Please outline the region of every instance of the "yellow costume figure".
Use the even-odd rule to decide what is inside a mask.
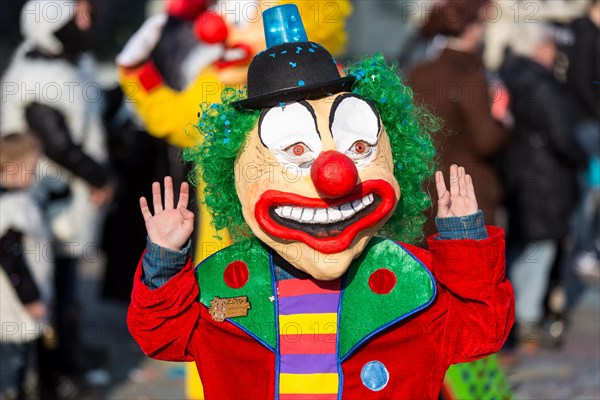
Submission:
[[[120,65],[119,73],[120,82],[123,90],[151,135],[163,139],[181,148],[196,144],[197,136],[185,127],[197,122],[200,103],[210,103],[220,100],[221,89],[225,86],[245,85],[246,63],[220,69],[211,64],[198,73],[194,80],[181,91],[175,90],[162,81],[157,71],[152,71],[145,63],[134,67]],[[348,0],[301,0],[297,4],[304,18],[307,32],[311,39],[320,43],[335,56],[339,56],[344,50],[346,42],[345,21],[351,12],[351,6]],[[248,44],[253,54],[245,61],[249,62],[253,55],[265,47],[261,18],[244,16],[249,21],[240,27],[230,27],[229,34],[226,42],[234,45],[240,42]],[[265,10],[260,1],[255,10]],[[285,0],[281,4],[294,2]]]
[[[132,38],[118,58],[120,84],[130,103],[150,134],[180,148],[196,145],[201,138],[196,129],[201,104],[219,102],[222,90],[226,85],[242,89],[245,84],[248,64],[257,53],[266,47],[263,32],[262,11],[276,4],[268,1],[238,2],[233,8],[230,1],[214,4],[217,15],[220,7],[227,26],[227,37],[219,43],[198,43],[199,48],[189,50],[201,55],[202,61],[195,63],[199,67],[182,88],[178,89],[168,84],[155,64],[154,46],[158,44],[162,31],[169,24],[168,15],[160,15],[150,18]],[[352,10],[350,2],[346,0],[300,0],[295,2],[300,10],[310,40],[320,43],[336,57],[344,51],[346,42],[345,22]],[[199,205],[199,226],[197,231],[195,260],[196,264],[208,256],[230,244],[228,232],[216,232],[212,224],[212,219],[202,200]],[[177,2],[171,0],[168,4],[168,14],[188,20],[191,13],[197,19],[196,26],[208,20],[200,13],[206,10],[207,2]],[[192,363],[188,368],[186,387],[189,399],[203,398],[202,387],[195,367]],[[237,15],[232,20],[230,12],[234,7]],[[200,181],[197,190],[202,193],[204,186]],[[182,15],[181,8],[188,8],[188,15]],[[289,0],[281,0],[278,4],[295,3]],[[245,50],[247,54],[240,54],[240,49]]]

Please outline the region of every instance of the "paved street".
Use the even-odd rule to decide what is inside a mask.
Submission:
[[[100,285],[102,277],[102,263],[87,264],[82,272],[83,285],[81,286],[85,295],[81,297],[87,305],[86,320],[83,325],[83,335],[89,345],[102,347],[108,350],[107,381],[99,383],[95,389],[84,394],[85,400],[107,399],[124,400],[165,399],[185,399],[185,375],[183,363],[165,362],[149,359],[141,351],[129,333],[126,324],[126,305],[115,302],[103,302],[99,299]]]
[[[520,353],[518,367],[508,371],[516,399],[600,399],[600,293],[597,284],[588,286],[586,291],[571,318],[571,325],[564,344],[558,349],[540,349],[538,354],[534,356]]]
[[[97,380],[98,386],[87,395],[87,399],[112,399],[116,400],[151,399],[185,399],[185,373],[183,364],[150,360],[144,356],[128,333],[125,321],[126,308],[123,304],[100,303],[97,296],[102,267],[99,263],[86,266],[83,276],[82,291],[87,308],[84,330],[84,337],[90,345],[106,347],[109,352],[107,374],[97,373],[90,377]],[[537,355],[531,356],[520,352],[518,365],[507,372],[512,385],[516,399],[600,399],[600,290],[598,282],[590,282],[573,314],[569,333],[562,347],[558,349],[541,349]]]

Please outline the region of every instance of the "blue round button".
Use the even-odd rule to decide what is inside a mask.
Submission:
[[[388,384],[389,380],[389,373],[384,364],[379,361],[370,361],[364,365],[362,369],[360,374],[362,383],[369,389],[372,391],[379,391],[383,389]]]

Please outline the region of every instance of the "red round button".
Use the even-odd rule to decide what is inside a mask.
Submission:
[[[369,278],[369,286],[371,290],[375,293],[380,294],[389,294],[396,284],[396,278],[395,274],[391,270],[384,268],[380,268],[372,273]]]
[[[224,280],[226,284],[230,287],[234,289],[238,289],[244,286],[247,282],[249,278],[249,271],[247,265],[243,261],[237,260],[231,263],[225,268],[224,275]]]

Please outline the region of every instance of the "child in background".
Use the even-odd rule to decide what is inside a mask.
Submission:
[[[36,165],[41,153],[41,146],[30,133],[16,133],[2,136],[0,140],[0,315],[1,322],[0,339],[0,357],[2,361],[0,372],[0,398],[4,399],[23,398],[27,390],[25,384],[27,370],[31,365],[34,348],[34,342],[44,330],[47,304],[50,298],[52,285],[52,254],[49,244],[49,237],[39,209],[33,199],[29,190],[36,181]]]

